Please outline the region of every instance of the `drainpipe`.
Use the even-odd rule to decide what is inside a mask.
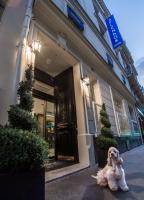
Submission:
[[[24,19],[22,27],[22,31],[20,36],[20,40],[18,46],[18,51],[16,65],[16,69],[18,69],[18,82],[19,82],[23,79],[23,75],[22,62],[24,52],[26,44],[26,40],[28,35],[30,23],[32,16],[32,12],[34,1],[35,0],[28,0],[27,6]]]

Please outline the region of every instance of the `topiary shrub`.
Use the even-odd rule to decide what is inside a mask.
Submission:
[[[33,106],[33,100],[32,91],[34,82],[33,77],[33,70],[31,65],[30,64],[25,72],[25,79],[27,80],[19,82],[19,87],[17,93],[20,99],[20,102],[19,107],[26,110],[30,112],[32,112]]]
[[[47,159],[48,155],[48,144],[39,136],[28,131],[20,130],[22,129],[4,128],[0,128],[0,173],[23,172],[35,169],[39,169],[44,165],[44,161]]]
[[[111,130],[111,125],[108,117],[108,113],[107,115],[105,104],[104,105],[103,103],[102,108],[100,112],[100,118],[102,126],[101,129],[101,135],[99,135],[96,139],[96,145],[98,149],[107,150],[111,147],[113,146],[116,147],[118,146],[117,141],[115,140]]]
[[[99,148],[99,149],[106,150],[107,150],[111,147],[116,147],[117,149],[118,146],[117,141],[115,139],[111,138],[105,137],[101,135],[102,136],[97,137],[96,139],[96,143]]]
[[[26,130],[32,130],[36,128],[36,122],[34,118],[31,113],[28,112],[23,109],[22,109],[16,105],[12,105],[14,106],[10,106],[9,117],[9,121],[11,122],[11,126],[14,127],[22,129],[22,128]]]
[[[34,118],[32,114],[33,104],[33,100],[32,91],[34,82],[33,79],[33,70],[31,65],[30,65],[25,72],[25,81],[21,81],[19,84],[19,87],[17,93],[20,101],[19,104],[14,105],[10,106],[10,110],[8,112],[8,118],[10,126],[10,127],[23,129],[24,130],[28,130],[32,131],[37,130],[37,122],[35,118]]]
[[[106,137],[113,138],[113,135],[111,129],[111,125],[108,117],[108,113],[107,115],[105,104],[104,105],[103,103],[102,108],[100,112],[100,118],[102,126],[101,130],[101,134]]]

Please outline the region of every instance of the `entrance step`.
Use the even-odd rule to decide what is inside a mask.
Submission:
[[[45,171],[48,172],[49,171],[58,169],[70,166],[75,164],[77,164],[73,162],[75,161],[51,161],[53,162],[49,162],[45,164]]]
[[[79,164],[70,165],[72,166],[65,167],[58,169],[50,171],[45,173],[45,183],[50,182],[57,179],[61,178],[65,176],[70,175],[76,172],[80,171],[89,167],[89,165],[87,164],[83,164],[77,163]]]

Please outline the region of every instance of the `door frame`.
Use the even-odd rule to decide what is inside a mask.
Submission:
[[[43,83],[44,83],[53,87],[55,87],[55,78],[54,78],[42,71],[36,68],[35,67],[34,74],[34,79]],[[51,102],[56,103],[56,99],[55,95],[53,96],[50,95],[35,89],[33,89],[33,96],[39,99],[41,99]],[[79,162],[78,144],[78,138],[75,138],[75,141],[77,148],[75,148],[74,153],[74,162]],[[75,96],[75,92],[73,71],[73,67],[71,67],[67,69],[68,71],[68,69],[72,71],[73,83],[74,97],[73,97],[75,100],[76,101]],[[75,107],[74,105],[75,109],[76,117],[75,123],[76,121],[75,127],[76,125],[76,132],[77,130],[77,117],[76,106],[76,102],[75,103]],[[57,150],[56,152],[57,147],[55,146],[55,158],[57,161]],[[78,133],[77,131],[77,135],[78,137]],[[56,115],[56,110],[55,113]],[[56,136],[57,138],[57,133]],[[56,145],[56,143],[54,144]],[[45,137],[45,134],[44,135]]]

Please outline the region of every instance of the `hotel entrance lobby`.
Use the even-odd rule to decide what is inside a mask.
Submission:
[[[33,92],[34,102],[34,108],[33,112],[38,122],[38,127],[40,135],[48,142],[49,148],[48,170],[54,169],[62,167],[76,163],[79,161],[78,157],[77,126],[76,107],[74,86],[73,67],[77,62],[70,54],[59,46],[53,41],[43,33],[40,30],[38,33],[38,38],[41,42],[42,47],[40,52],[36,56],[35,62],[34,73],[35,80]]]

